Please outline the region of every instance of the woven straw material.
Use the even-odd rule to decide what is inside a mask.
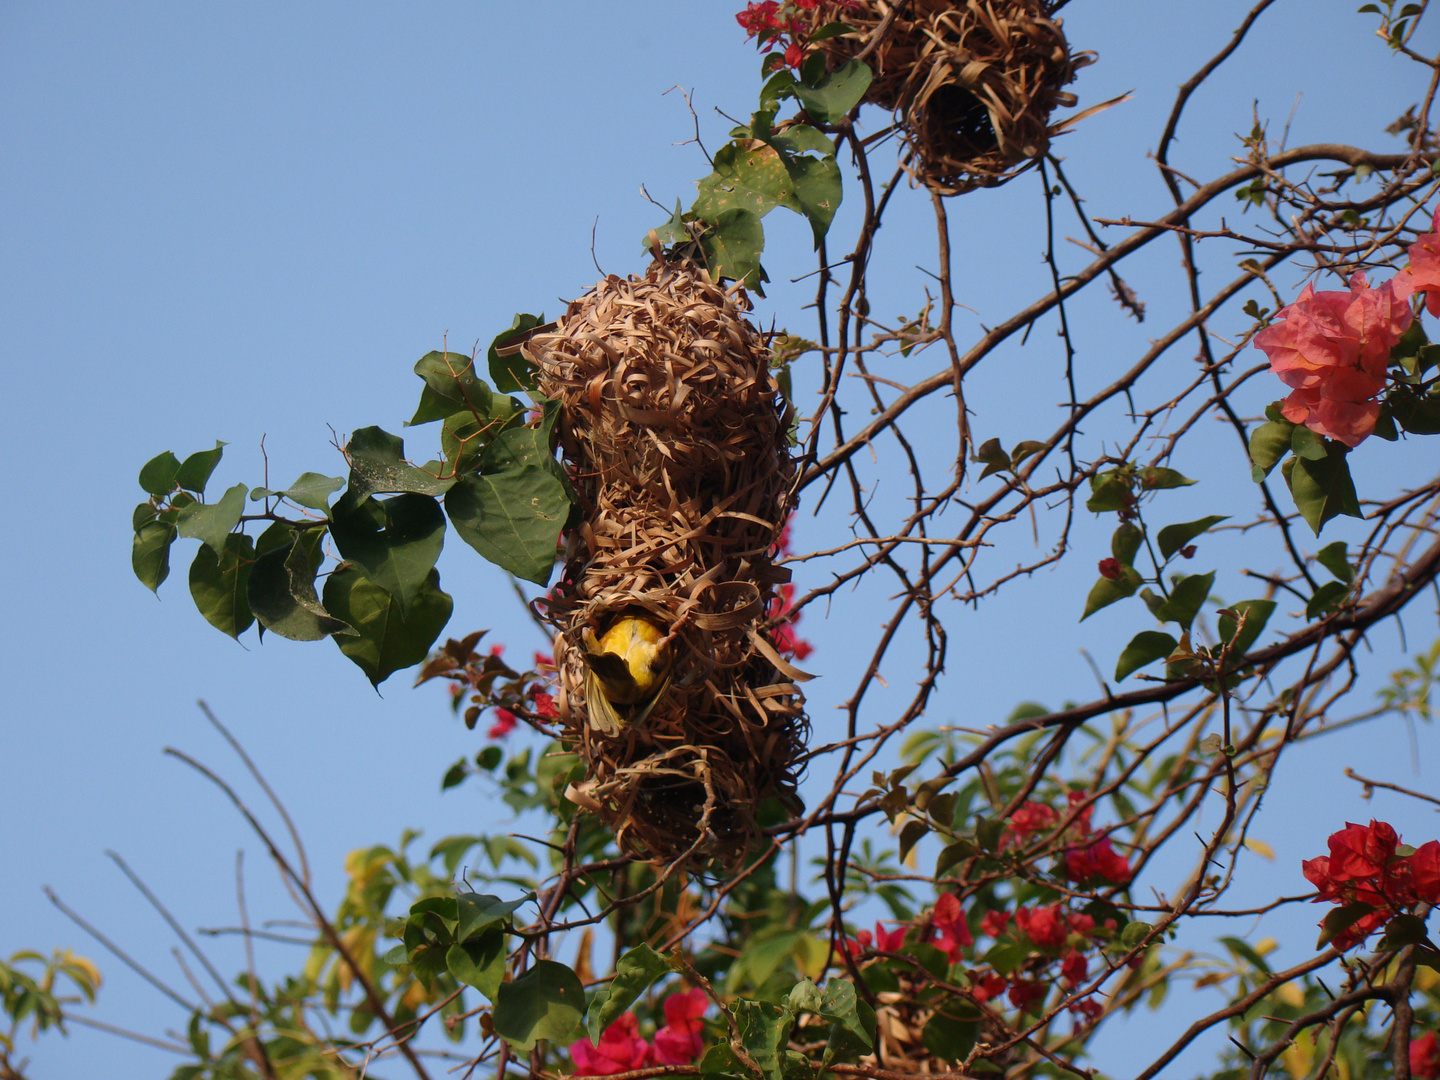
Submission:
[[[574,795],[612,826],[623,848],[648,859],[732,862],[755,840],[757,804],[772,796],[795,803],[795,765],[807,732],[797,672],[780,656],[766,623],[777,586],[789,576],[772,562],[772,548],[790,509],[788,492],[795,468],[787,448],[788,410],[770,373],[765,338],[743,317],[750,304],[741,288],[719,288],[698,266],[655,262],[642,278],[609,276],[569,307],[552,332],[534,336],[523,349],[540,370],[540,391],[562,405],[561,447],[579,501],[581,523],[572,531],[563,578],[550,597],[545,613],[558,632],[555,647],[565,739],[587,763],[587,778]],[[671,683],[647,718],[606,736],[587,711],[584,630],[601,635],[616,618],[640,613],[673,637]]]
[[[839,20],[856,32],[825,40],[821,46],[832,69],[859,53],[892,14],[892,22],[867,60],[876,74],[864,100],[897,112],[904,139],[903,161],[912,178],[944,196],[980,188],[997,186],[1040,161],[1053,138],[1078,120],[1077,116],[1052,126],[1049,119],[1055,108],[1074,106],[1077,98],[1063,88],[1075,78],[1076,70],[1095,60],[1092,53],[1071,54],[1059,20],[1050,18],[1048,0],[894,0],[825,1],[809,14],[814,28]]]

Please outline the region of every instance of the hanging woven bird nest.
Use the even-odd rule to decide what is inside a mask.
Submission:
[[[897,112],[904,139],[903,162],[914,179],[944,196],[1001,184],[1042,158],[1052,139],[1093,110],[1052,126],[1050,117],[1055,108],[1074,106],[1076,97],[1062,88],[1073,80],[1078,69],[1094,61],[1093,53],[1071,53],[1058,20],[1050,18],[1050,0],[823,0],[809,15],[813,29],[838,20],[856,32],[828,39],[821,45],[832,68],[859,54],[879,32],[879,43],[866,58],[876,75],[863,100]]]
[[[787,571],[774,565],[771,552],[787,515],[794,466],[787,449],[788,410],[769,371],[767,343],[742,314],[750,307],[742,289],[716,286],[699,266],[656,261],[642,278],[609,276],[569,307],[552,332],[532,336],[522,351],[539,368],[540,391],[562,405],[561,446],[579,502],[581,521],[571,536],[563,578],[546,603],[545,614],[558,631],[555,647],[565,739],[587,764],[587,779],[570,794],[610,824],[623,848],[650,860],[729,863],[743,855],[757,835],[756,813],[762,800],[777,797],[796,807],[796,765],[807,731],[797,672],[781,655],[767,623]]]

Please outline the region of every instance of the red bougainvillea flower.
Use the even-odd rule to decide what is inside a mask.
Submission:
[[[1008,996],[1012,1004],[1018,1009],[1024,1011],[1040,1001],[1046,996],[1047,988],[1044,983],[1033,980],[1014,979],[1010,984]]]
[[[1342,951],[1358,944],[1388,921],[1390,917],[1419,902],[1440,904],[1440,842],[1431,840],[1407,856],[1397,854],[1401,839],[1388,823],[1372,820],[1367,827],[1352,823],[1328,837],[1329,855],[1301,862],[1304,875],[1318,890],[1316,901],[1340,904],[1365,903],[1375,908],[1334,938],[1333,945]]]
[[[746,10],[736,14],[736,20],[746,32],[748,37],[753,37],[766,30],[777,30],[780,26],[778,15],[779,0],[763,0],[763,2],[747,2]]]
[[[1417,1039],[1412,1039],[1409,1045],[1409,1059],[1411,1076],[1416,1080],[1437,1080],[1440,1076],[1440,1038],[1432,1031]]]
[[[709,999],[703,990],[697,988],[685,993],[672,994],[665,1000],[664,1007],[666,1026],[657,1031],[654,1038],[653,1055],[657,1063],[667,1065],[689,1065],[703,1053],[703,1016],[709,1005]]]
[[[947,956],[952,964],[961,960],[961,950],[975,944],[958,899],[952,893],[944,893],[938,899],[930,918],[931,923],[938,935],[935,943]]]
[[[791,42],[787,47],[784,56],[786,65],[797,69],[801,64],[805,56],[803,48],[799,43]]]
[[[1101,880],[1120,885],[1129,884],[1133,875],[1127,858],[1115,851],[1108,835],[1082,848],[1069,850],[1065,855],[1066,873],[1070,879],[1079,882]]]
[[[1255,345],[1267,354],[1272,371],[1292,390],[1280,410],[1288,420],[1354,448],[1371,433],[1379,416],[1378,394],[1383,390],[1390,351],[1412,322],[1413,314],[1406,298],[1413,286],[1397,278],[1377,288],[1370,288],[1363,273],[1358,272],[1350,278],[1350,290],[1317,292],[1308,284],[1296,302],[1281,310],[1275,321],[1255,336]]]
[[[1009,923],[1011,916],[1009,912],[992,910],[987,912],[982,916],[980,924],[981,931],[985,936],[993,938],[997,937],[1004,932]]]
[[[870,931],[860,930],[853,939],[848,937],[845,941],[844,947],[849,956],[858,957],[866,950],[870,948],[874,940]]]
[[[794,585],[786,584],[780,587],[778,595],[771,601],[769,616],[775,620],[785,619],[773,631],[777,646],[782,653],[803,662],[813,651],[813,646],[808,641],[798,638],[793,626],[802,617],[797,614],[791,616],[794,600]]]
[[[1077,1026],[1082,1023],[1093,1022],[1101,1017],[1104,1012],[1104,1007],[1098,1002],[1088,997],[1076,1002],[1069,1007],[1069,1011],[1077,1017]]]
[[[1085,981],[1088,973],[1088,963],[1086,957],[1077,951],[1072,950],[1064,959],[1061,966],[1061,978],[1072,988],[1076,987]]]
[[[885,931],[882,923],[876,922],[874,935],[875,946],[878,950],[888,952],[899,952],[903,947],[906,928],[902,925],[891,931]]]
[[[1120,578],[1122,574],[1122,565],[1117,559],[1111,557],[1100,560],[1098,567],[1098,571],[1101,577],[1112,580],[1116,580]]]
[[[1424,297],[1427,310],[1433,316],[1440,316],[1440,208],[1432,219],[1432,231],[1419,236],[1408,248],[1410,263],[1396,278],[1396,288],[1403,291],[1401,296],[1407,296],[1412,292],[1421,293]]]
[[[1033,802],[1026,802],[1010,815],[1001,844],[1003,848],[1007,842],[1022,841],[1032,833],[1045,830],[1053,826],[1057,820],[1055,812],[1050,806]]]
[[[576,1076],[608,1076],[642,1067],[648,1063],[652,1053],[651,1044],[639,1037],[637,1020],[633,1013],[626,1013],[605,1030],[597,1047],[587,1038],[583,1038],[569,1046]]]
[[[554,704],[553,696],[543,692],[538,692],[533,695],[533,705],[535,714],[546,719],[553,719],[558,717],[558,712]]]
[[[1060,911],[1059,905],[1048,905],[1031,910],[1021,907],[1015,913],[1017,927],[1037,946],[1043,948],[1059,948],[1065,943],[1068,933],[1066,922]]]
[[[1095,928],[1095,918],[1085,913],[1078,913],[1072,912],[1067,915],[1066,920],[1071,931],[1084,935],[1090,934]],[[1113,923],[1114,919],[1109,921]]]
[[[1004,977],[992,972],[980,977],[977,972],[971,972],[971,981],[974,987],[972,994],[976,1001],[983,1002],[988,1001],[998,997],[1005,992],[1008,983]]]
[[[555,666],[553,655],[537,651],[533,655],[535,669],[539,671],[554,670]]]
[[[517,721],[513,713],[506,709],[498,707],[495,710],[495,721],[487,732],[489,738],[496,739],[506,736],[517,726]]]

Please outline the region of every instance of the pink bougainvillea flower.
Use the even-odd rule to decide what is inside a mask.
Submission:
[[[1106,579],[1115,580],[1120,578],[1122,573],[1122,565],[1117,559],[1111,557],[1100,560],[1098,567],[1098,571],[1101,576]]]
[[[506,736],[518,725],[513,713],[506,709],[498,707],[494,710],[496,719],[487,732],[488,738],[497,739]]]
[[[608,1027],[602,1035],[598,1047],[587,1038],[582,1038],[570,1046],[570,1053],[575,1066],[575,1076],[608,1076],[646,1066],[652,1055],[652,1048],[647,1041],[639,1037],[637,1020],[633,1013],[626,1013]]]
[[[870,931],[860,930],[853,939],[848,937],[845,941],[844,947],[849,956],[857,957],[870,948],[873,942],[873,937]]]
[[[1411,1076],[1416,1080],[1437,1080],[1440,1076],[1440,1040],[1435,1032],[1432,1031],[1417,1039],[1412,1039],[1409,1045],[1409,1059]]]
[[[1378,394],[1384,389],[1390,351],[1412,322],[1413,313],[1406,299],[1412,286],[1398,278],[1372,289],[1362,272],[1351,276],[1349,292],[1331,291],[1317,292],[1308,284],[1296,302],[1281,310],[1275,321],[1255,336],[1255,345],[1268,356],[1271,369],[1292,391],[1280,409],[1287,419],[1354,448],[1372,432],[1379,414]]]
[[[689,1065],[703,1053],[703,1016],[709,1005],[709,999],[703,990],[696,988],[688,992],[673,994],[666,998],[664,1005],[666,1026],[657,1031],[654,1038],[653,1055],[657,1063],[667,1065]]]
[[[533,696],[533,706],[535,714],[546,719],[553,719],[558,717],[558,712],[554,704],[553,696],[543,692],[536,692]]]
[[[1408,247],[1409,265],[1396,277],[1396,288],[1403,291],[1401,296],[1408,296],[1411,292],[1420,293],[1424,296],[1426,308],[1432,316],[1440,316],[1440,208],[1438,208],[1432,220],[1432,230],[1420,236]]]

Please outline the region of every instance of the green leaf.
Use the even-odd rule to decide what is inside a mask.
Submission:
[[[1144,538],[1144,530],[1130,522],[1122,522],[1112,535],[1111,546],[1112,556],[1125,566],[1131,566]]]
[[[1333,581],[1321,585],[1310,598],[1306,606],[1306,614],[1307,620],[1316,618],[1336,610],[1352,587],[1343,582]]]
[[[965,859],[977,854],[977,849],[972,841],[962,839],[950,844],[943,848],[937,859],[935,874],[937,878]]]
[[[923,1029],[922,1041],[927,1050],[940,1059],[956,1064],[963,1063],[977,1040],[980,1024],[979,1019],[960,1019],[947,1010],[942,1008],[932,1016]]]
[[[421,424],[462,412],[483,418],[490,416],[493,396],[490,386],[477,377],[472,358],[464,354],[451,351],[430,351],[415,363],[414,371],[424,381],[429,394],[422,396],[422,401],[410,425]]]
[[[518,577],[542,585],[548,583],[556,557],[556,545],[570,509],[570,497],[562,471],[552,456],[543,430],[518,428],[503,432],[483,453],[480,473],[466,475],[446,494],[445,509],[460,536],[483,556]]]
[[[423,662],[448,621],[454,604],[451,597],[439,588],[439,573],[431,568],[421,587],[411,592],[408,608],[401,608],[398,598],[347,562],[327,576],[324,588],[324,610],[350,628],[352,633],[334,638],[342,653],[360,668],[375,687],[395,672]]]
[[[1220,942],[1235,956],[1246,961],[1266,976],[1271,975],[1271,969],[1263,958],[1250,944],[1239,938],[1231,936],[1218,938]]]
[[[731,1003],[729,1007],[735,1022],[737,1034],[742,1047],[769,1080],[780,1080],[782,1073],[782,1049],[788,1041],[794,1018],[793,1012],[765,1002],[740,999]]]
[[[478,990],[490,1001],[494,1002],[501,986],[506,967],[505,932],[499,929],[494,929],[477,938],[463,943],[457,942],[448,948],[445,955],[446,968],[457,980]]]
[[[1252,461],[1261,474],[1255,478],[1258,483],[1292,450],[1292,434],[1296,426],[1282,417],[1257,426],[1251,433],[1249,441],[1249,452]]]
[[[487,355],[489,371],[496,390],[502,394],[535,390],[537,381],[537,370],[522,354],[500,357],[498,350],[509,340],[543,325],[545,321],[543,313],[536,315],[517,313],[513,318],[511,327],[496,336],[489,347]]]
[[[457,940],[464,942],[477,935],[488,932],[495,927],[508,925],[514,912],[535,899],[535,893],[528,892],[517,900],[505,901],[496,896],[471,892],[462,892],[456,897],[457,915],[455,934]]]
[[[866,63],[850,59],[837,69],[812,83],[797,82],[794,87],[794,94],[811,118],[823,124],[832,125],[839,123],[861,100],[872,82],[873,73]]]
[[[1120,935],[1122,944],[1127,948],[1132,949],[1141,944],[1152,931],[1151,924],[1141,921],[1131,921],[1125,925]]]
[[[1080,622],[1095,612],[1121,599],[1134,595],[1141,583],[1141,576],[1131,567],[1122,565],[1119,577],[1114,579],[1102,577],[1097,580],[1088,595]]]
[[[342,557],[358,565],[368,579],[395,598],[403,615],[414,597],[426,586],[429,575],[442,550],[445,532],[445,516],[434,497],[415,494],[401,494],[383,500],[376,498],[356,499],[348,492],[335,506],[330,526],[331,534]]]
[[[809,37],[806,44],[814,44],[830,38],[856,32],[853,28],[842,22],[834,21],[817,28]]]
[[[810,221],[815,245],[818,249],[841,203],[843,194],[841,174],[830,139],[814,128],[804,125],[797,125],[780,134],[767,136],[765,141],[780,153],[782,162],[789,176],[794,196],[794,206],[788,202],[783,204],[799,212]]]
[[[1361,919],[1375,910],[1372,905],[1362,902],[1353,902],[1331,910],[1323,919],[1316,947],[1318,949],[1328,944]]]
[[[860,1013],[861,1004],[854,984],[847,980],[832,976],[827,982],[819,1007],[815,1010],[821,1017],[839,1025],[868,1049],[872,1047],[874,1029],[873,1014],[867,1018]]]
[[[1173,524],[1160,529],[1157,538],[1162,560],[1166,561],[1197,537],[1229,517],[1222,515],[1212,515],[1191,522]]]
[[[255,501],[274,496],[283,497],[296,504],[329,514],[329,497],[346,484],[344,479],[306,471],[289,488],[282,490],[273,490],[261,487],[254,488],[250,493],[250,500]]]
[[[180,510],[177,519],[177,526],[180,537],[198,539],[210,546],[217,554],[223,554],[228,537],[238,524],[244,512],[247,489],[242,482],[228,489],[218,502],[211,504],[191,503]]]
[[[1317,536],[1326,522],[1339,515],[1362,517],[1346,456],[1347,452],[1341,443],[1329,443],[1326,458],[1319,461],[1297,458],[1288,459],[1282,469],[1296,506]]]
[[[250,538],[242,533],[232,533],[226,538],[224,552],[218,556],[208,544],[199,548],[189,570],[190,592],[198,610],[210,624],[233,638],[237,638],[255,622],[248,603],[248,584],[251,566],[255,559],[254,546]]]
[[[759,218],[781,205],[800,213],[802,208],[795,195],[794,184],[779,151],[774,147],[755,138],[730,142],[717,151],[714,158],[714,171],[699,182],[697,197],[691,209],[695,216],[705,222],[716,223],[725,212],[740,208]]]
[[[291,640],[308,641],[319,640],[330,634],[354,634],[354,630],[341,620],[333,617],[320,602],[314,587],[316,563],[312,556],[308,536],[297,535],[288,544],[266,551],[257,558],[252,568],[247,592],[250,609],[264,628]],[[317,542],[324,529],[307,530]]]
[[[1427,940],[1427,928],[1425,919],[1413,914],[1403,913],[1392,916],[1386,924],[1383,936],[1376,946],[1376,951],[1394,951],[1409,945],[1419,944]]]
[[[1394,419],[1406,432],[1419,435],[1440,434],[1440,397],[1433,391],[1423,395],[1408,387],[1396,385],[1386,399]]]
[[[1276,607],[1276,602],[1267,600],[1245,600],[1231,605],[1228,610],[1245,615],[1244,627],[1237,637],[1238,619],[1226,614],[1221,614],[1218,621],[1218,629],[1221,640],[1228,644],[1231,658],[1243,657],[1249,651],[1267,624]]]
[[[1086,508],[1097,513],[1118,511],[1133,505],[1134,499],[1128,479],[1112,471],[1107,473],[1098,474],[1090,478],[1091,494],[1086,503]]]
[[[1324,442],[1315,432],[1304,426],[1296,426],[1291,433],[1291,447],[1296,456],[1308,460],[1323,460],[1326,456],[1326,450]]]
[[[735,1078],[735,1080],[754,1080],[748,1070],[742,1066],[728,1045],[722,1041],[709,1047],[699,1062],[700,1074],[708,1080],[721,1080],[721,1078]]]
[[[591,1042],[598,1044],[605,1029],[625,1012],[657,980],[672,970],[668,961],[647,944],[641,943],[621,956],[616,966],[615,975],[609,986],[601,989],[590,1006],[587,1018],[587,1028]]]
[[[180,466],[175,477],[175,484],[184,489],[199,494],[203,494],[207,482],[221,458],[225,443],[217,440],[214,449],[194,453],[188,456]]]
[[[132,548],[132,569],[141,583],[155,592],[169,574],[169,553],[171,545],[176,538],[176,529],[166,522],[151,521],[140,526],[135,533]]]
[[[1116,681],[1120,681],[1136,670],[1157,660],[1164,659],[1173,653],[1178,646],[1176,639],[1170,635],[1159,631],[1142,631],[1133,638],[1120,655],[1115,672]]]
[[[764,245],[764,233],[760,218],[749,210],[737,208],[725,211],[700,235],[699,240],[710,275],[714,280],[729,279],[735,280],[763,295],[760,284],[767,279],[759,261]]]
[[[1355,569],[1348,560],[1348,544],[1344,541],[1336,541],[1320,549],[1316,556],[1317,561],[1333,574],[1335,578],[1348,585],[1355,581]]]
[[[578,1037],[585,1004],[584,987],[577,975],[567,967],[551,960],[539,960],[526,972],[511,982],[502,983],[496,996],[493,1014],[494,1031],[518,1050],[529,1051],[539,1039],[548,1040],[560,1046],[567,1046]]]
[[[903,862],[915,845],[929,833],[930,829],[926,822],[916,818],[912,818],[905,823],[900,832],[898,858]]]
[[[361,497],[377,493],[411,493],[435,496],[443,495],[454,483],[454,478],[442,479],[404,461],[404,441],[374,425],[354,432],[344,451],[351,468],[349,483],[354,494]]]
[[[1142,488],[1149,490],[1167,489],[1193,485],[1197,482],[1190,479],[1173,469],[1155,466],[1151,466],[1142,470],[1140,474],[1140,481]]]
[[[1168,600],[1160,607],[1157,617],[1161,622],[1176,622],[1184,629],[1188,630],[1209,594],[1216,574],[1213,570],[1207,574],[1185,576],[1172,586]]]
[[[166,451],[149,460],[141,469],[138,478],[140,486],[149,494],[158,497],[162,497],[172,492],[176,487],[176,480],[181,466],[179,461],[171,451]]]
[[[1011,466],[1010,456],[1005,452],[998,438],[991,438],[979,446],[971,456],[971,461],[978,463],[982,462],[986,463],[986,467],[978,479],[983,479],[993,474],[1008,470]]]

